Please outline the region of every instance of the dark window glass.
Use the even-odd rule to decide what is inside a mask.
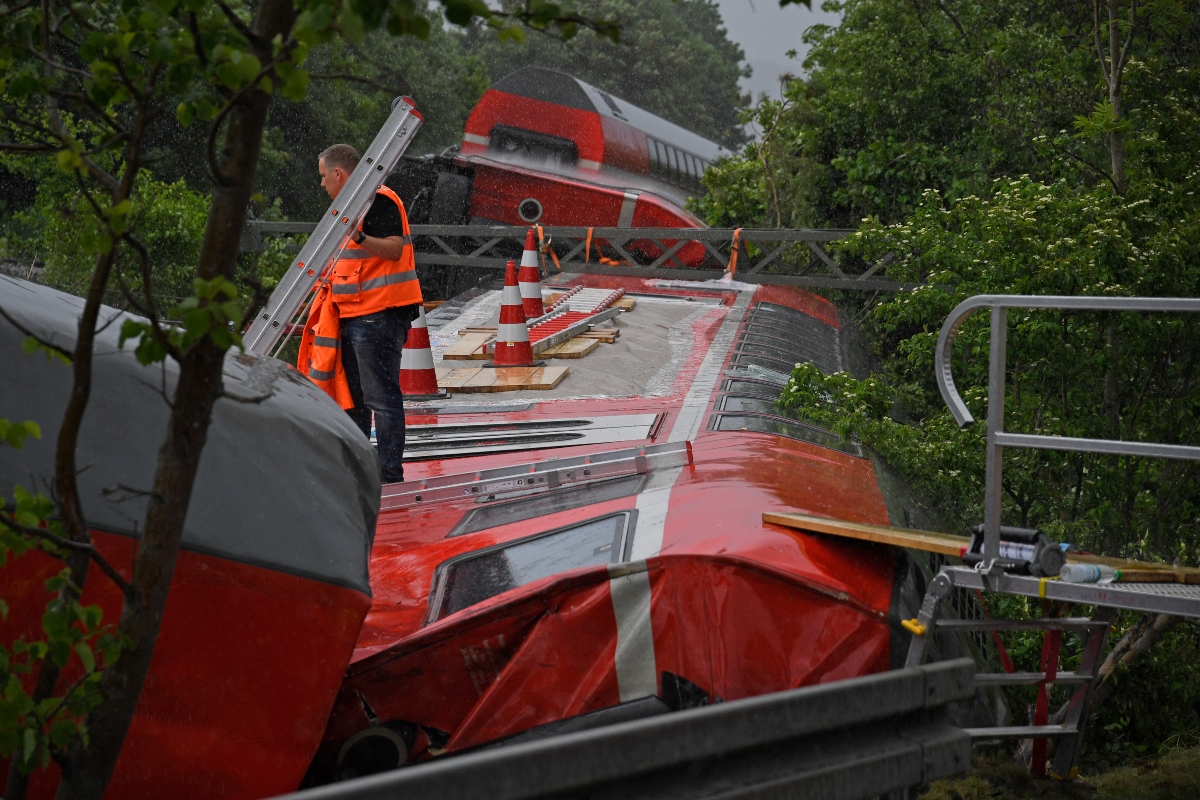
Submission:
[[[730,364],[743,366],[752,364],[770,369],[788,376],[794,368],[796,362],[786,358],[769,353],[755,352],[742,352],[736,353]]]
[[[435,612],[430,615],[431,621],[463,610],[497,595],[543,578],[579,568],[620,562],[632,512],[622,512],[462,556],[446,562],[438,569],[433,603]]]
[[[447,536],[452,537],[475,532],[498,526],[543,516],[566,510],[634,495],[640,491],[646,479],[646,475],[631,475],[584,486],[548,492],[517,500],[494,502],[469,510]]]
[[[773,434],[837,450],[861,457],[863,452],[855,442],[847,441],[828,431],[797,421],[751,414],[715,414],[710,424],[710,429],[724,431],[749,431]]]
[[[504,125],[495,125],[489,133],[489,150],[506,155],[519,156],[553,166],[569,166],[575,164],[578,156],[575,141]]]
[[[781,414],[773,400],[762,398],[730,395],[722,398],[719,405],[720,410],[735,412],[749,412],[773,415]]]
[[[779,398],[782,393],[782,386],[762,381],[732,379],[724,382],[722,390],[730,393],[761,398],[773,401]]]

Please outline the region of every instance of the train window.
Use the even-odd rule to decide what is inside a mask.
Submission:
[[[750,397],[755,397],[771,401],[772,403],[780,397],[782,392],[781,385],[758,380],[735,378],[725,381],[722,387],[722,391]]]
[[[735,414],[719,413],[712,416],[709,425],[709,430],[728,431],[743,431],[773,434],[862,457],[864,452],[856,442],[846,440],[826,430],[795,420],[752,413],[739,413]]]
[[[511,523],[532,519],[570,509],[591,505],[639,493],[646,481],[646,475],[635,475],[611,479],[588,485],[557,490],[515,500],[487,503],[468,511],[448,534],[447,539]]]
[[[502,593],[550,576],[580,568],[621,562],[637,513],[631,510],[608,515],[566,527],[456,557],[440,565],[435,574],[433,592],[427,621],[431,622],[470,607]]]
[[[674,148],[669,148],[671,157],[672,169],[673,178],[677,181],[681,181],[683,174],[683,170],[680,161],[680,152]]]
[[[779,411],[774,400],[736,395],[728,395],[721,398],[718,405],[719,410],[733,412],[747,412],[770,415],[780,415]]]
[[[550,166],[573,166],[578,160],[576,144],[570,140],[504,125],[495,125],[489,134],[489,151],[503,155],[531,160]]]

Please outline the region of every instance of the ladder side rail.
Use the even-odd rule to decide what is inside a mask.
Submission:
[[[410,98],[397,98],[388,119],[364,154],[345,185],[333,201],[292,263],[261,312],[243,337],[248,352],[270,354],[285,337],[289,323],[295,319],[369,208],[380,186],[394,168],[424,121]]]
[[[988,572],[999,556],[1002,459],[1004,446],[1138,456],[1200,460],[1200,447],[1187,447],[1163,444],[1005,433],[1003,429],[1007,322],[1009,308],[1036,309],[1156,312],[1200,312],[1200,298],[977,295],[962,301],[949,315],[942,326],[935,351],[935,377],[942,397],[961,429],[976,422],[955,386],[951,360],[953,343],[967,316],[983,308],[991,310],[991,338],[989,350],[989,384],[985,489],[984,548],[981,569]]]

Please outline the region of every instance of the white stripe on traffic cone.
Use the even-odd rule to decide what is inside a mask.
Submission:
[[[411,325],[408,337],[402,352],[402,361],[400,375],[400,387],[405,399],[416,401],[444,398],[450,396],[447,391],[438,387],[425,314],[422,305],[417,319]]]

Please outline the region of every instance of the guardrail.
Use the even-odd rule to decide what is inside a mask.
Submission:
[[[1200,460],[1200,448],[1166,444],[1005,433],[1004,422],[1007,324],[1009,308],[1068,310],[1168,312],[1200,312],[1200,298],[1162,298],[994,295],[978,295],[963,301],[948,316],[941,329],[935,353],[935,374],[942,397],[960,427],[968,427],[975,421],[958,392],[953,379],[951,361],[953,342],[966,317],[975,311],[985,308],[991,309],[985,491],[983,569],[987,572],[1000,555],[1002,451],[1005,446],[1092,453]]]
[[[947,705],[974,697],[974,662],[960,659],[675,712],[531,742],[491,748],[288,795],[293,800],[375,800],[428,797],[449,800],[530,800],[555,797],[685,798],[818,797],[828,800],[856,800],[903,789],[967,770],[970,760],[970,736],[947,722]]]
[[[897,291],[915,288],[921,284],[892,281],[882,275],[892,258],[890,254],[877,263],[862,265],[852,272],[837,263],[824,246],[854,232],[847,229],[721,229],[580,227],[543,227],[549,270],[662,278],[683,278],[699,280],[722,277],[737,251],[736,279],[752,283],[780,283],[805,287],[879,291]],[[411,229],[418,266],[448,266],[503,269],[508,259],[519,257],[529,227],[473,225],[412,225]],[[240,245],[243,252],[261,252],[265,246],[264,237],[308,233],[314,228],[313,223],[246,221]]]

